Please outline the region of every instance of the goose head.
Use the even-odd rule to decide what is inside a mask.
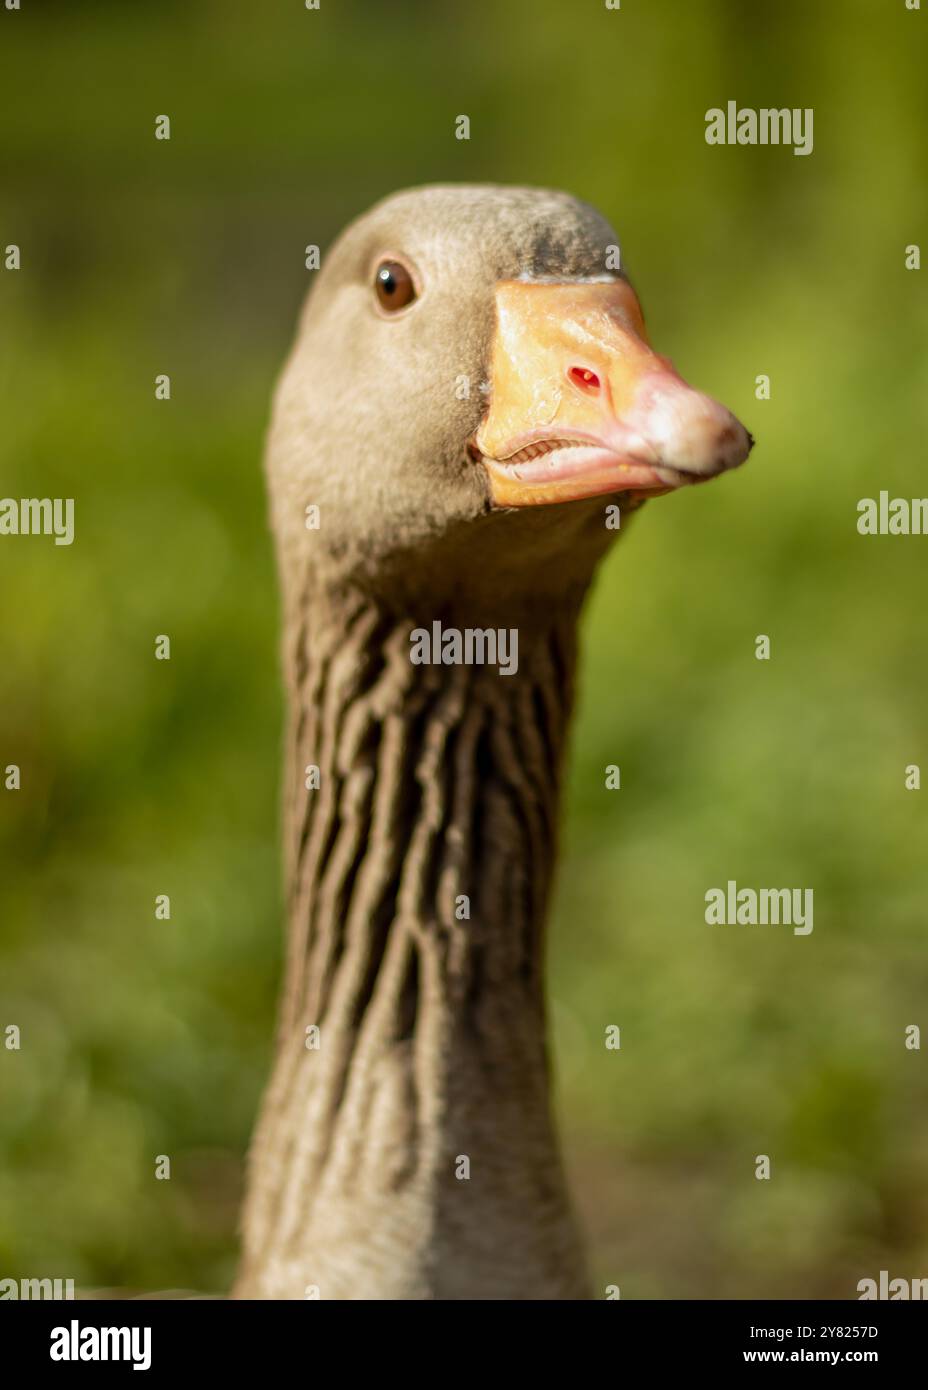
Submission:
[[[745,461],[753,441],[726,407],[687,385],[649,343],[638,298],[623,272],[609,269],[619,244],[616,232],[596,210],[564,193],[524,188],[460,185],[427,187],[393,195],[351,224],[330,250],[308,298],[292,351],[276,393],[267,460],[283,575],[309,570],[325,585],[358,584],[406,605],[427,595],[439,604],[462,597],[488,604],[502,592],[534,602],[586,587],[596,562],[616,533],[603,523],[606,502],[630,512],[650,498],[715,477]]]

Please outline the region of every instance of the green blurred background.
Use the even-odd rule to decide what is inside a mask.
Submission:
[[[0,543],[0,765],[22,765],[23,790],[0,793],[0,1023],[22,1027],[22,1051],[0,1051],[0,1277],[69,1275],[88,1288],[225,1290],[231,1281],[244,1152],[269,1059],[279,961],[277,600],[259,460],[270,392],[310,278],[302,255],[383,194],[417,182],[484,179],[567,187],[615,221],[658,348],[747,421],[759,444],[740,476],[651,505],[608,560],[589,608],[560,883],[549,942],[554,1043],[568,1164],[599,1284],[619,1282],[624,1297],[854,1297],[860,1277],[928,1275],[928,1080],[922,1052],[904,1050],[905,1025],[927,1025],[925,794],[904,789],[905,764],[926,764],[925,538],[858,536],[855,505],[862,496],[924,494],[926,423],[925,272],[905,271],[904,246],[926,240],[927,17],[896,0],[627,0],[613,13],[600,0],[361,4],[326,0],[315,14],[301,0],[68,4],[24,0],[20,13],[0,10],[3,115],[0,243],[22,246],[22,271],[0,271],[0,494],[75,497],[76,541],[69,549],[37,537]],[[727,882],[815,889],[815,932],[705,926],[703,894]],[[814,153],[705,145],[705,111],[732,98],[742,105],[814,107]],[[604,1051],[604,1023],[622,1026],[622,1052]],[[173,660],[153,660],[156,634],[172,635]],[[772,1156],[773,1181],[754,1180],[755,1154]],[[603,767],[622,765],[622,791],[604,790]],[[172,1181],[154,1181],[155,1155],[172,1156]],[[171,403],[154,400],[155,375],[172,376]],[[158,893],[171,894],[172,921],[153,919]],[[754,660],[756,634],[771,635],[772,660]],[[153,139],[159,113],[171,115],[172,141]],[[756,374],[771,375],[771,400],[754,399]],[[470,142],[453,138],[457,114],[471,116]]]

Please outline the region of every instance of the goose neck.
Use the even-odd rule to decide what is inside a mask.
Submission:
[[[575,624],[571,614],[548,615],[518,632],[518,663],[506,675],[497,664],[435,661],[435,646],[414,658],[415,633],[465,632],[460,614],[432,613],[423,621],[359,601],[334,622],[314,622],[311,604],[291,623],[285,659],[291,698],[285,777],[285,843],[289,931],[275,1070],[253,1151],[246,1217],[246,1292],[293,1298],[318,1284],[321,1297],[569,1296],[583,1284],[550,1114],[543,989],[543,924],[556,848],[559,775],[571,702]]]

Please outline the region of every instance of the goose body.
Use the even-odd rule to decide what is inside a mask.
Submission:
[[[542,955],[543,924],[556,848],[560,774],[572,700],[577,618],[594,569],[616,533],[604,523],[607,504],[630,513],[645,499],[737,466],[751,447],[745,430],[724,408],[688,387],[648,345],[636,297],[624,275],[605,269],[618,236],[596,211],[561,192],[486,186],[446,186],[395,194],[350,226],[332,249],[310,295],[275,400],[266,462],[283,598],[283,660],[289,700],[284,779],[288,946],[274,1069],[251,1150],[238,1297],[349,1298],[579,1298],[589,1293],[550,1113]],[[415,634],[517,633],[517,661],[487,661],[488,637],[472,659],[414,659]]]

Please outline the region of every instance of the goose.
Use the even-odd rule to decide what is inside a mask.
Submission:
[[[638,300],[624,272],[607,269],[619,238],[595,209],[563,192],[493,185],[436,185],[391,195],[349,226],[330,250],[310,292],[274,400],[265,460],[283,606],[283,669],[288,698],[283,781],[283,849],[288,927],[274,1064],[249,1153],[236,1298],[255,1299],[571,1299],[591,1296],[552,1119],[543,970],[543,926],[556,853],[559,787],[573,691],[578,615],[595,569],[617,534],[607,517],[625,518],[649,499],[714,477],[745,460],[753,440],[729,410],[688,385],[649,344]],[[411,659],[411,633],[517,633],[519,659],[504,672],[490,659]]]

